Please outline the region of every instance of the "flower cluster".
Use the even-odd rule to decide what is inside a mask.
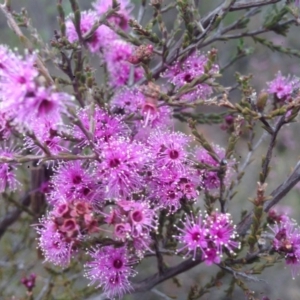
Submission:
[[[9,121],[14,123],[23,129],[35,130],[37,122],[43,123],[48,120],[57,124],[62,121],[62,114],[66,112],[66,105],[71,104],[73,99],[69,94],[55,91],[55,86],[46,86],[43,82],[36,67],[36,60],[37,54],[30,54],[26,53],[24,58],[4,46],[0,46],[0,107],[2,115]]]
[[[238,236],[229,214],[224,214],[216,211],[209,215],[205,215],[204,219],[200,213],[195,217],[191,214],[190,216],[186,216],[186,220],[182,221],[182,226],[175,225],[180,233],[181,234],[173,236],[182,244],[181,248],[177,249],[177,252],[186,252],[185,256],[188,256],[192,254],[194,261],[198,256],[209,265],[213,263],[219,264],[223,255],[223,248],[233,254],[235,249],[238,249],[240,245],[236,240]]]
[[[129,248],[133,247],[136,257],[142,258],[147,250],[151,252],[150,244],[151,242],[151,232],[156,232],[158,228],[157,216],[156,215],[158,209],[152,206],[146,201],[131,201],[121,200],[117,202],[117,206],[111,210],[109,214],[105,214],[105,222],[110,226],[114,226],[113,235],[116,240],[126,242]]]
[[[39,233],[39,244],[45,256],[45,260],[59,266],[66,267],[69,265],[72,255],[76,252],[78,244],[80,242],[91,234],[98,231],[99,229],[97,220],[93,217],[92,208],[85,201],[77,200],[70,202],[62,202],[56,205],[54,209],[50,212],[48,216],[43,218],[37,228],[37,232]]]
[[[203,75],[212,76],[211,80],[214,81],[213,75],[218,74],[219,70],[218,64],[210,63],[208,57],[197,52],[196,52],[190,56],[183,62],[177,62],[168,69],[163,76],[164,78],[168,79],[168,82],[174,86],[178,90],[187,84],[195,83],[191,90],[182,93],[181,100],[194,101],[198,99],[205,100],[211,95],[213,91],[211,85],[204,81]]]
[[[286,216],[284,219],[270,226],[269,225],[270,230],[274,233],[273,246],[274,250],[280,254],[284,255],[286,264],[290,266],[293,278],[299,274],[300,260],[300,229],[297,223],[293,220]]]
[[[81,13],[80,28],[80,34],[86,41],[87,46],[90,51],[99,55],[101,62],[107,66],[107,70],[109,74],[110,84],[114,87],[118,87],[126,85],[132,76],[133,83],[137,81],[143,77],[144,73],[143,69],[138,66],[133,66],[129,61],[136,49],[130,44],[119,38],[117,34],[106,25],[100,25],[94,31],[94,27],[100,19],[111,7],[111,2],[107,1],[99,0],[94,3],[94,10],[85,11]],[[128,23],[132,7],[129,0],[123,0],[120,4],[120,9],[117,14],[112,15],[108,20],[112,26],[116,26],[124,30],[128,29]],[[79,38],[77,29],[74,23],[74,16],[70,15],[67,19],[66,24],[66,32],[69,42],[73,43],[78,42]]]
[[[5,199],[18,206],[16,210],[4,209],[10,213],[4,220],[4,230],[19,217],[23,209],[34,218],[40,217],[39,223],[34,225],[37,235],[37,243],[44,257],[44,261],[69,270],[77,257],[76,272],[83,266],[84,276],[110,299],[121,298],[127,293],[144,290],[199,263],[214,264],[235,275],[234,264],[249,264],[260,259],[263,248],[257,239],[265,225],[262,221],[265,201],[271,206],[296,182],[293,178],[295,171],[287,181],[271,193],[274,199],[268,200],[265,190],[268,179],[271,160],[279,130],[296,118],[300,110],[299,91],[300,79],[293,76],[284,76],[279,72],[257,96],[248,76],[236,73],[236,86],[225,87],[216,79],[238,59],[252,52],[244,46],[243,39],[238,43],[237,54],[220,68],[216,48],[204,53],[200,49],[216,41],[237,38],[230,32],[248,24],[238,21],[220,31],[220,19],[238,6],[232,0],[219,17],[209,13],[202,20],[195,7],[186,5],[188,1],[169,1],[171,5],[164,5],[163,0],[140,1],[136,19],[132,14],[134,8],[130,0],[94,0],[89,10],[80,11],[76,0],[70,1],[72,13],[66,17],[62,1],[57,2],[59,28],[50,44],[53,49],[44,46],[33,28],[25,10],[20,14],[13,13],[7,3],[1,6],[11,26],[28,49],[21,55],[5,46],[0,46],[0,156],[0,191]],[[264,135],[255,144],[257,124],[261,122],[272,138],[262,164],[253,212],[246,215],[237,228],[227,210],[255,150],[263,140]],[[293,276],[299,273],[300,259],[300,230],[296,223],[283,213],[270,209],[266,220],[273,234],[269,255],[280,253],[291,267]],[[223,148],[204,136],[199,128],[201,124],[222,124],[221,128],[228,137],[227,147]],[[134,285],[131,279],[138,274],[138,265],[152,255],[157,261],[158,273]],[[297,15],[295,8],[290,5],[281,10],[271,12],[272,26],[262,25],[271,32],[284,33],[293,22],[280,23],[278,17],[288,12]],[[169,268],[164,255],[188,256],[188,261]],[[31,298],[37,277],[33,274],[21,280]],[[243,148],[239,146],[245,136],[248,142],[248,151],[239,169],[236,158]],[[25,192],[19,204],[12,198],[23,177]],[[173,29],[162,19],[173,10],[177,10]],[[64,74],[52,76],[46,67],[51,63]],[[151,7],[153,17],[145,23],[143,19],[146,8]],[[252,219],[251,236],[240,245]],[[31,36],[42,50],[38,53],[31,47]],[[216,107],[215,112],[210,113],[205,108],[199,113],[200,105]],[[189,124],[179,131],[176,119]],[[220,278],[218,274],[208,287],[217,286]],[[252,292],[243,286],[242,280],[240,285],[248,298]],[[197,298],[201,293],[192,288],[189,294]],[[242,269],[237,273],[241,279],[249,277]],[[28,40],[23,35],[20,27],[27,27]],[[242,94],[233,101],[232,90]],[[242,255],[235,260],[231,259],[238,251]],[[248,32],[243,30],[237,37],[243,37]],[[287,48],[286,54],[298,54]],[[22,147],[15,147],[16,142],[22,143]],[[202,215],[200,208],[204,206],[206,210]],[[230,257],[222,263],[223,256]],[[265,46],[274,45],[264,41]],[[275,51],[283,48],[274,46]]]
[[[270,82],[268,83],[268,87],[267,92],[274,95],[278,101],[284,102],[289,100],[295,90],[299,89],[300,85],[300,82],[298,78],[289,76],[286,77],[281,74],[281,72],[278,72],[276,78]]]

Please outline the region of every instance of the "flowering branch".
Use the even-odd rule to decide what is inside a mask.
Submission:
[[[141,1],[135,11],[128,0],[95,1],[90,10],[82,11],[77,0],[69,0],[72,13],[67,17],[61,0],[57,0],[58,27],[48,47],[39,37],[37,45],[41,48],[42,57],[35,54],[33,42],[20,29],[25,26],[36,42],[38,33],[32,26],[27,11],[12,12],[10,1],[0,6],[11,28],[28,50],[22,55],[0,44],[0,190],[6,203],[0,207],[0,239],[5,233],[8,240],[18,239],[30,248],[35,238],[39,249],[34,266],[42,259],[62,269],[58,271],[47,265],[36,270],[48,273],[45,288],[35,287],[36,274],[23,276],[22,284],[28,298],[47,298],[62,293],[59,297],[85,299],[96,292],[96,288],[76,286],[76,281],[80,273],[102,289],[100,299],[122,298],[125,294],[150,291],[165,299],[172,298],[154,288],[171,278],[178,287],[182,283],[175,277],[203,263],[219,266],[219,271],[204,285],[193,285],[187,294],[189,300],[199,298],[221,284],[227,274],[232,278],[225,294],[232,296],[237,285],[249,300],[252,294],[245,281],[261,282],[255,275],[283,259],[291,266],[293,277],[300,260],[300,230],[294,221],[273,209],[300,180],[300,160],[286,180],[268,195],[266,189],[277,142],[285,125],[296,121],[300,111],[299,78],[278,73],[273,80],[262,84],[252,83],[253,75],[228,72],[242,57],[246,61],[254,52],[244,38],[249,37],[262,47],[298,57],[297,50],[278,46],[260,36],[265,33],[287,36],[292,25],[298,24],[298,8],[289,2],[276,5],[280,0],[255,1],[227,0],[204,16],[199,0],[176,0],[165,6],[161,0]],[[232,206],[237,206],[237,189],[262,143],[269,135],[270,139],[261,162],[259,179],[251,213],[242,212],[241,222],[235,226]],[[156,271],[142,279],[133,279],[138,273],[138,267],[149,257],[156,259]],[[238,44],[231,48],[235,54],[220,66],[220,61],[227,57],[218,42],[237,40]],[[167,260],[183,256],[184,262],[168,265]],[[60,73],[53,78],[45,65],[57,68]],[[250,31],[249,23],[255,18],[263,21]],[[234,83],[224,86],[220,79],[231,76]],[[14,257],[23,251],[20,246],[15,246],[10,255]],[[185,132],[177,130],[177,120],[185,124]],[[214,127],[209,137],[203,124]],[[37,237],[30,234],[33,222]],[[210,45],[214,46],[207,52],[199,51]],[[14,285],[13,275],[5,275]],[[225,145],[215,144],[219,137]],[[17,230],[7,230],[13,223]],[[22,188],[24,195],[16,201]],[[241,200],[248,197],[242,193]]]

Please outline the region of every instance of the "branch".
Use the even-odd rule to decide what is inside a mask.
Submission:
[[[160,296],[162,298],[166,300],[171,300],[173,299],[169,297],[163,293],[156,289],[152,289],[151,291],[156,294]]]
[[[273,0],[267,1],[263,0],[261,1],[257,1],[259,2],[254,1],[252,2],[246,1],[246,3],[238,3],[232,7],[231,7],[230,11],[234,11],[247,9],[255,7],[259,7],[268,5],[277,3],[281,1],[282,0]]]
[[[244,272],[236,271],[231,268],[227,266],[224,266],[220,264],[221,265],[218,265],[220,268],[232,274],[235,278],[240,277],[249,281],[256,282],[265,282],[265,281],[256,277],[252,275],[247,274]]]
[[[267,1],[261,0],[263,1],[255,2],[245,1],[240,1],[236,3],[232,6],[230,7],[229,11],[234,11],[247,9],[257,7],[264,6],[277,3],[281,1],[282,0],[273,0]],[[209,23],[215,16],[216,15],[218,15],[223,8],[223,5],[221,5],[218,7],[203,18],[202,23],[205,28]]]
[[[162,282],[186,271],[198,265],[203,262],[199,257],[195,260],[190,259],[181,263],[176,266],[166,269],[163,274],[159,275],[159,273],[155,274],[148,278],[142,281],[135,284],[133,292],[145,292],[152,289],[153,287]],[[300,160],[296,165],[293,173],[289,176],[287,180],[278,187],[271,193],[272,199],[265,202],[264,211],[267,212],[285,196],[300,180]],[[240,235],[244,235],[249,228],[252,222],[253,213],[249,213],[238,225],[237,228],[237,233]]]
[[[300,180],[300,161],[298,161],[291,175],[280,185],[274,190],[272,191],[270,195],[272,198],[264,203],[264,211],[267,212],[275,205],[283,199],[287,194]],[[245,235],[247,231],[251,225],[252,222],[253,212],[252,212],[247,215],[244,218],[238,225],[237,228],[237,233],[240,235]]]
[[[51,160],[82,160],[95,159],[98,157],[95,155],[75,155],[66,153],[66,154],[51,155],[47,156],[43,155],[36,155],[18,156],[10,157],[4,156],[0,156],[0,163],[22,163],[34,161],[41,161],[43,162]]]
[[[279,132],[281,128],[285,123],[285,115],[283,115],[279,120],[275,126],[271,139],[267,152],[265,159],[263,161],[262,170],[260,181],[262,183],[264,183],[267,177],[269,170],[269,165],[271,161],[273,149],[274,149],[277,137]]]
[[[145,292],[152,289],[153,287],[162,282],[177,275],[186,271],[196,266],[202,262],[201,258],[194,259],[196,260],[189,259],[181,263],[176,266],[166,269],[164,273],[161,275],[157,274],[159,273],[153,275],[146,279],[135,284],[134,283],[133,289],[134,287],[133,293],[141,292]]]
[[[6,231],[8,227],[12,225],[15,221],[17,221],[23,210],[21,207],[21,206],[28,207],[30,203],[30,192],[27,192],[21,199],[20,203],[20,207],[17,208],[6,216],[5,218],[0,221],[0,239]]]

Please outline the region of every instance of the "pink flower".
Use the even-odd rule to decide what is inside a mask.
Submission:
[[[105,111],[97,107],[93,113],[89,108],[85,108],[79,111],[78,116],[86,131],[92,134],[95,142],[100,144],[102,142],[108,142],[111,138],[115,138],[119,136],[125,137],[129,135],[130,130],[126,124],[122,122],[120,116],[116,115],[117,116],[110,115]],[[73,134],[75,138],[82,140],[84,145],[88,145],[89,142],[86,136],[79,127],[75,126],[73,130]],[[90,128],[91,124],[93,124],[93,128]]]
[[[286,264],[290,266],[293,278],[299,274],[300,266],[300,232],[299,228],[297,224],[294,220],[288,218],[282,222],[276,223],[269,227],[274,234],[273,246],[274,250],[284,255]]]
[[[39,246],[44,254],[45,260],[62,267],[66,267],[69,265],[73,251],[72,248],[72,244],[67,242],[62,233],[58,231],[54,223],[51,219],[42,219],[41,222],[37,228],[37,231],[39,235],[38,242]]]
[[[205,221],[203,221],[202,216],[199,214],[196,220],[192,215],[190,216],[186,216],[186,220],[182,222],[183,228],[176,227],[181,234],[177,236],[174,236],[183,246],[176,251],[178,252],[187,251],[185,255],[189,255],[192,253],[194,261],[200,249],[202,254],[207,247],[209,240],[209,231],[206,227]]]
[[[98,52],[102,48],[106,46],[113,41],[116,37],[116,35],[111,29],[104,25],[100,25],[97,29],[89,39],[87,42],[87,46],[92,53]],[[89,10],[91,11],[87,11],[81,12],[81,18],[80,25],[81,33],[83,36],[89,32],[100,18],[97,16],[96,12]],[[68,40],[72,43],[78,41],[78,35],[75,28],[73,21],[73,15],[70,15],[66,21],[66,32]]]
[[[110,103],[113,110],[121,114],[135,114],[139,112],[141,110],[142,104],[145,100],[145,96],[137,89],[136,88],[130,89],[126,87],[123,88],[118,90],[114,95]]]
[[[42,122],[36,126],[33,126],[33,129],[35,136],[40,143],[46,147],[51,153],[55,155],[61,152],[62,151],[69,151],[68,149],[62,146],[64,142],[62,138],[57,134],[58,130],[56,124],[52,124],[49,120],[44,120],[44,123]],[[37,154],[42,154],[43,150],[39,147],[31,137],[27,136],[24,139],[26,148],[27,148],[31,151]]]
[[[133,238],[140,236],[142,236],[145,231],[155,230],[156,232],[158,226],[156,216],[157,212],[157,208],[151,208],[149,204],[145,200],[143,201],[128,201],[130,206],[130,208],[128,212],[128,222],[131,226],[131,234]],[[123,205],[122,201],[118,201],[118,204],[122,209]]]
[[[95,169],[95,174],[101,181],[104,188],[103,193],[109,198],[122,198],[131,197],[131,194],[138,191],[142,188],[144,183],[143,179],[142,172],[149,163],[150,159],[150,153],[144,145],[136,142],[131,142],[125,138],[113,140],[108,143],[100,145],[99,152],[101,159],[101,163],[96,164]]]
[[[11,100],[3,101],[0,106],[3,112],[5,113],[13,119],[15,123],[22,127],[27,126],[30,128],[34,128],[38,122],[44,122],[51,119],[52,124],[61,122],[62,118],[62,113],[66,113],[66,105],[71,104],[73,98],[69,95],[65,93],[59,93],[54,91],[50,88],[47,89],[43,87],[36,87],[36,89],[29,92],[25,94],[23,98],[21,97],[17,99],[9,98]]]
[[[131,266],[136,262],[128,255],[127,249],[124,247],[115,248],[111,246],[104,246],[106,247],[99,248],[89,252],[90,256],[93,257],[91,261],[85,264],[86,273],[85,274],[86,277],[91,280],[91,284],[98,283],[97,287],[102,287],[104,292],[109,297],[121,297],[132,289],[132,287],[128,279],[128,278],[136,275],[136,271],[134,271]]]
[[[131,65],[128,61],[129,57],[133,54],[134,50],[133,46],[122,40],[118,39],[111,42],[104,52],[103,59],[107,63],[107,67],[109,74],[110,84],[115,87],[123,86],[127,84],[130,76],[131,68],[133,68],[133,82],[136,82],[144,76],[144,72],[142,68]]]
[[[187,149],[190,141],[190,138],[186,135],[180,132],[176,132],[156,130],[151,133],[149,138],[147,142],[155,158],[154,163],[157,168],[172,168],[183,171],[189,162]]]
[[[166,71],[163,75],[163,77],[168,79],[168,82],[175,86],[175,90],[178,90],[186,84],[193,82],[193,80],[201,78],[206,73],[213,75],[219,73],[219,68],[217,64],[213,64],[210,70],[206,72],[205,68],[208,62],[208,58],[205,56],[197,52],[195,52],[183,62],[177,62]],[[205,99],[211,95],[213,91],[211,86],[203,81],[202,83],[196,84],[194,90],[186,93],[181,97],[184,100],[190,101],[194,101],[198,99]]]
[[[18,109],[17,105],[21,105],[23,103],[23,99],[32,92],[35,92],[36,87],[36,83],[35,81],[38,75],[38,71],[35,67],[36,54],[27,54],[23,57],[19,56],[15,53],[9,50],[5,47],[2,46],[0,56],[0,66],[3,66],[0,69],[0,97],[2,101],[0,108],[15,105]],[[18,110],[19,112],[21,107],[20,106]],[[11,113],[11,111],[7,111]]]
[[[288,100],[288,99],[292,94],[294,90],[300,87],[300,82],[298,78],[289,76],[286,77],[282,76],[281,72],[279,71],[273,81],[267,83],[268,87],[268,88],[267,92],[271,94],[275,94],[279,100],[284,100],[282,101]]]
[[[111,105],[114,111],[118,113],[128,115],[135,114],[137,119],[133,123],[132,127],[132,131],[136,133],[135,135],[135,139],[145,142],[148,138],[150,134],[152,128],[166,128],[172,123],[171,118],[171,114],[172,112],[170,108],[166,106],[159,106],[159,103],[150,102],[148,98],[137,89],[124,88],[115,93],[115,94],[111,101]]]
[[[174,213],[181,207],[182,203],[189,201],[195,201],[198,196],[197,185],[199,185],[199,180],[195,174],[194,170],[187,168],[183,170],[176,169],[172,168],[158,168],[153,170],[150,178],[149,179],[149,198],[162,209],[167,209],[170,213]]]
[[[183,246],[176,251],[178,252],[187,251],[187,255],[193,254],[193,259],[195,259],[197,255],[201,254],[201,258],[209,265],[213,263],[219,263],[221,260],[223,250],[221,249],[224,247],[232,253],[236,249],[241,245],[235,240],[237,238],[237,234],[230,218],[229,214],[223,214],[215,212],[209,216],[205,215],[205,219],[199,214],[196,219],[192,216],[186,216],[186,220],[182,221],[183,228],[176,227],[180,233],[178,236],[174,236]]]
[[[99,186],[96,178],[92,176],[88,169],[82,166],[80,161],[70,162],[62,163],[58,166],[51,180],[52,186],[53,184],[53,189],[48,197],[48,201],[53,204],[56,204],[57,202],[64,201],[79,199],[85,200],[86,202],[98,205],[102,203],[103,199],[99,193]]]
[[[234,240],[237,238],[237,234],[235,228],[231,219],[230,218],[230,214],[226,214],[217,212],[213,212],[207,219],[207,224],[209,228],[209,234],[210,238],[213,242],[213,245],[216,250],[218,255],[222,258],[222,248],[225,247],[230,253],[234,253],[234,250],[238,248],[240,244]]]
[[[133,7],[130,0],[119,0],[118,3],[120,4],[120,8],[118,12],[117,11],[118,16],[111,16],[108,20],[112,23],[120,27],[121,29],[126,30],[128,29],[128,23],[130,16],[131,10],[132,12]],[[112,8],[112,2],[105,0],[97,0],[93,5],[97,13],[101,16],[105,13],[111,8]]]

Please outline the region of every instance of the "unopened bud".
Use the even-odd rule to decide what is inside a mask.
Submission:
[[[257,109],[261,112],[263,111],[266,105],[268,98],[268,93],[264,92],[262,92],[258,95],[257,100],[257,104],[256,102]]]
[[[137,48],[134,54],[129,57],[128,60],[129,62],[133,64],[144,63],[148,63],[152,57],[153,55],[153,47],[150,43],[149,45],[142,45]]]

